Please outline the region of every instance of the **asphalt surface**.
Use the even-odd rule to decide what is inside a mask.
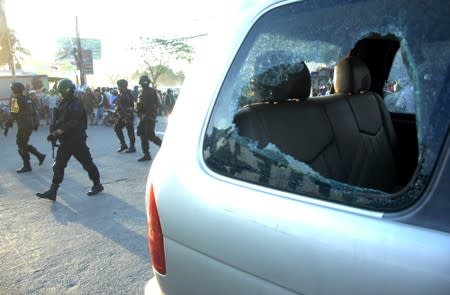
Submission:
[[[146,179],[151,162],[136,162],[142,154],[140,147],[140,139],[136,138],[137,152],[128,154],[115,152],[119,144],[112,128],[101,126],[88,126],[88,142],[95,164],[98,166],[105,191],[95,196],[87,196],[86,193],[92,185],[86,173],[74,158],[70,160],[65,172],[65,178],[59,189],[56,202],[37,198],[34,193],[47,190],[51,184],[52,172],[52,163],[51,146],[45,139],[48,133],[48,128],[42,121],[40,130],[32,134],[30,143],[48,156],[41,167],[33,155],[31,161],[33,172],[18,174],[14,171],[22,166],[15,143],[16,130],[11,128],[7,137],[0,135],[0,294],[143,294],[146,282],[153,276],[148,252],[147,227],[144,196]],[[158,118],[156,131],[161,137],[167,122],[165,118]],[[155,156],[158,150],[157,146],[150,144],[151,156]]]

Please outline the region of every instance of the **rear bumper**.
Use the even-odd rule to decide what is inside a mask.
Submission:
[[[144,294],[147,295],[164,295],[160,288],[157,280],[155,276],[152,277],[147,283],[145,287]]]

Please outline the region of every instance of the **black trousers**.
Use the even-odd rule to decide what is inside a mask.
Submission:
[[[30,157],[29,153],[31,153],[36,156],[40,154],[34,146],[28,144],[30,136],[32,132],[32,128],[21,128],[19,127],[17,132],[16,139],[16,143],[18,147],[18,152],[21,157],[23,161],[23,165],[25,166],[29,166],[30,164]]]
[[[127,120],[123,118],[119,118],[117,122],[114,127],[115,132],[120,142],[121,146],[126,146],[124,135],[122,131],[123,128],[125,127],[127,131],[130,143],[130,147],[134,147],[135,146],[135,142],[134,127],[133,119]]]
[[[54,164],[53,165],[53,171],[54,173],[52,183],[58,185],[63,181],[64,175],[64,171],[67,166],[67,163],[73,155],[77,161],[82,165],[83,169],[87,171],[89,177],[95,185],[100,183],[100,178],[99,171],[97,167],[94,163],[91,156],[90,151],[86,143],[86,139],[75,142],[63,142],[58,149]]]
[[[142,151],[145,155],[149,155],[149,141],[153,141],[156,145],[161,146],[162,142],[162,141],[157,135],[156,137],[155,130],[154,132],[156,120],[146,119],[141,119],[138,126],[138,134],[140,137],[141,141],[141,145]]]

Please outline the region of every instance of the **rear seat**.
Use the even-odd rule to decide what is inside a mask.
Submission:
[[[304,67],[308,74],[289,75],[289,81],[282,86],[289,90],[285,96],[280,96],[276,101],[257,103],[243,107],[235,116],[235,121],[239,134],[257,140],[261,149],[269,143],[275,144],[282,152],[290,155],[298,160],[306,163],[323,176],[353,185],[390,192],[394,191],[397,183],[397,173],[394,156],[396,145],[396,138],[392,123],[381,97],[377,94],[370,91],[370,72],[364,62],[356,57],[347,57],[336,65],[334,79],[335,94],[324,97],[308,98],[311,83],[308,69]],[[300,100],[288,100],[295,97]]]

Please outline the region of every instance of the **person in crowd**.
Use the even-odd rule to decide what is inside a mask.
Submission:
[[[56,91],[57,90],[52,89],[49,91],[48,100],[49,114],[48,118],[50,122],[53,122],[54,118],[53,119],[54,111],[57,107],[58,99],[58,95]]]
[[[164,104],[166,107],[166,115],[170,115],[172,111],[175,104],[175,100],[174,98],[173,91],[169,88],[168,87],[166,94],[164,98]]]
[[[119,94],[117,90],[118,89],[112,89],[110,90],[109,103],[110,109],[114,109],[115,107],[116,101]]]
[[[9,116],[5,124],[4,135],[6,136],[8,132],[8,128],[12,127],[14,121],[17,121],[17,127],[16,143],[18,147],[18,152],[23,162],[23,166],[15,172],[22,173],[33,171],[30,164],[30,153],[34,155],[38,160],[40,166],[43,163],[46,155],[41,153],[32,145],[28,143],[33,130],[37,130],[39,126],[39,118],[37,109],[31,98],[28,96],[24,95],[25,86],[20,82],[16,82],[11,85],[12,96],[10,102],[10,109]]]
[[[35,107],[38,117],[39,121],[40,120],[42,111],[42,103],[39,96],[38,95],[35,90],[32,90],[28,91],[28,96],[30,97],[34,107]],[[26,91],[25,93],[27,93]]]
[[[154,142],[157,146],[161,146],[162,141],[159,137],[155,135],[155,128],[156,120],[158,109],[158,97],[156,92],[153,88],[149,86],[150,80],[147,75],[140,76],[139,84],[141,85],[142,89],[138,97],[137,108],[137,112],[140,119],[139,124],[137,128],[137,133],[141,140],[141,145],[143,156],[137,160],[140,161],[148,161],[152,159],[150,154],[149,145],[149,141]]]
[[[88,121],[89,125],[92,125],[93,123],[93,112],[95,104],[96,99],[94,94],[90,88],[87,88],[84,94],[83,96],[82,94],[82,102],[86,110],[86,111],[88,117]]]
[[[52,141],[59,140],[60,144],[58,148],[56,157],[53,166],[53,174],[52,183],[50,189],[42,193],[36,193],[37,197],[56,201],[57,191],[64,178],[64,172],[68,162],[73,155],[87,172],[90,179],[93,183],[92,189],[86,193],[90,196],[100,193],[104,188],[100,181],[100,175],[97,167],[94,163],[89,148],[86,143],[87,136],[86,132],[87,126],[87,113],[80,99],[74,95],[75,86],[71,80],[67,79],[63,79],[58,82],[57,88],[62,98],[56,113],[56,123],[55,130],[47,138],[48,141]]]
[[[46,88],[43,88],[39,95],[42,108],[42,116],[44,117],[47,127],[49,124],[49,105],[48,96],[49,96],[48,92]]]
[[[101,92],[100,88],[96,88],[94,92],[96,109],[94,125],[98,125],[99,123],[103,117],[104,109],[104,100],[106,99],[106,95],[105,95]]]
[[[158,99],[158,115],[163,116],[165,116],[165,110],[163,102],[163,99],[164,95],[160,89],[156,90],[156,91]]]
[[[137,98],[139,93],[139,86],[135,85],[137,86],[134,86],[132,93],[133,97],[133,103],[136,103],[137,102]]]
[[[116,108],[116,112],[118,113],[119,117],[114,127],[115,132],[120,142],[120,146],[117,152],[121,152],[126,151],[127,153],[131,153],[136,152],[135,146],[134,123],[134,107],[132,94],[128,88],[128,83],[126,79],[121,79],[117,81],[117,85],[119,89],[119,94],[115,102]],[[126,128],[128,135],[130,146],[128,147],[125,140],[122,130],[124,127]]]
[[[110,98],[111,94],[107,88],[102,88],[102,89],[103,103],[104,111],[106,111],[110,109]]]

